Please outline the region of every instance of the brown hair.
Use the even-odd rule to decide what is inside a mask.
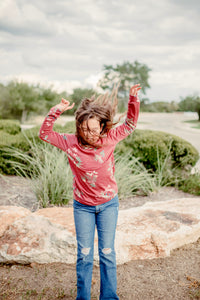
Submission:
[[[82,126],[81,128],[83,121],[89,122],[87,121],[91,118],[95,118],[100,121],[100,126],[102,126],[102,130],[100,136],[107,134],[112,127],[118,123],[113,123],[113,120],[117,110],[117,103],[118,105],[117,95],[119,84],[118,85],[114,87],[111,94],[107,93],[103,95],[98,96],[95,100],[95,95],[94,95],[90,98],[84,98],[78,108],[75,114],[76,126],[76,135],[78,139],[78,142],[82,145],[86,145],[90,144],[84,140],[82,132]],[[95,146],[96,148],[96,145],[92,145],[90,146]]]

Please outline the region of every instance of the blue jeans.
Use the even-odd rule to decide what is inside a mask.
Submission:
[[[76,265],[77,279],[77,296],[76,300],[88,300],[90,299],[93,264],[94,244],[95,226],[96,224],[98,235],[98,245],[100,268],[100,300],[109,299],[119,299],[116,293],[117,287],[116,262],[116,258],[114,246],[115,235],[118,215],[119,201],[117,195],[113,199],[105,203],[95,206],[90,206],[82,204],[74,200],[73,204],[77,243],[77,261]]]

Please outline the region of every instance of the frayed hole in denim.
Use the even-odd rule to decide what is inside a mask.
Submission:
[[[90,248],[82,248],[81,253],[85,255],[88,255],[90,251]]]
[[[102,251],[105,255],[110,254],[112,250],[110,249],[112,248],[106,248],[102,249]]]

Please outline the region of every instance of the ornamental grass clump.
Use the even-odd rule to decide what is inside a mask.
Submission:
[[[66,154],[62,151],[47,144],[37,144],[34,139],[30,140],[27,138],[30,144],[30,150],[26,153],[16,148],[11,147],[4,150],[9,157],[17,158],[17,161],[14,160],[10,161],[16,173],[20,176],[24,176],[31,179],[31,186],[38,200],[41,207],[46,207],[52,205],[66,205],[71,198],[73,197],[72,184],[73,177]],[[154,180],[153,175],[148,172],[143,165],[139,162],[137,158],[130,158],[130,153],[123,156],[115,154],[116,165],[115,166],[115,175],[119,190],[119,198],[129,197],[139,193],[145,195],[147,195],[150,191],[154,190]]]
[[[130,152],[125,155],[122,156],[116,153],[115,156],[115,177],[118,185],[118,189],[119,199],[121,199],[125,197],[130,197],[136,194],[148,195],[149,193],[155,189],[154,175],[149,173],[144,166],[140,163],[138,158],[131,156]]]
[[[66,154],[58,149],[56,148],[52,148],[52,146],[48,144],[36,144],[34,140],[33,141],[29,141],[31,145],[31,149],[27,154],[18,149],[14,148],[7,148],[6,151],[9,155],[18,159],[18,161],[11,161],[12,165],[16,172],[19,176],[23,176],[31,178],[31,186],[39,202],[41,207],[46,207],[50,205],[63,205],[67,204],[70,199],[72,199],[72,174],[68,163]]]

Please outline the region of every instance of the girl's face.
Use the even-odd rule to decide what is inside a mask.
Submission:
[[[85,141],[90,143],[91,144],[95,144],[99,139],[100,134],[102,130],[103,124],[101,126],[99,120],[94,117],[95,118],[91,118],[86,121],[83,121],[81,127],[83,135],[83,137],[85,140]]]

